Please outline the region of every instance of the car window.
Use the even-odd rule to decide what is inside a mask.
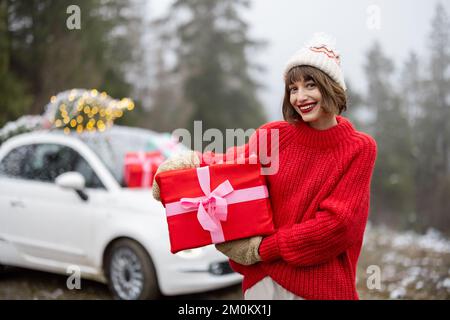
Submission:
[[[24,163],[23,167],[25,179],[47,182],[54,182],[59,175],[66,172],[73,171],[77,155],[73,150],[64,146],[56,144],[37,144],[33,153]]]
[[[0,163],[0,175],[15,178],[25,178],[23,169],[25,160],[31,155],[32,155],[35,148],[35,145],[27,145],[21,146],[16,148],[11,151],[4,157]]]
[[[79,156],[78,160],[76,163],[75,167],[73,171],[80,172],[78,173],[82,174],[85,179],[87,188],[105,188],[103,184],[100,180],[95,172],[85,159],[80,155]]]
[[[15,173],[11,176],[30,180],[34,180],[53,183],[58,176],[69,171],[76,171],[84,176],[87,188],[104,188],[102,183],[92,168],[82,156],[72,148],[63,145],[55,144],[35,144],[26,146],[25,150],[19,150],[21,147],[10,152],[6,158],[5,164],[7,165],[20,155],[22,156],[17,169],[11,163],[9,171]],[[19,155],[15,156],[16,152]]]

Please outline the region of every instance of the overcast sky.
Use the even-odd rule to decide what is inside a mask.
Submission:
[[[268,41],[268,45],[265,50],[253,58],[266,68],[263,82],[267,87],[259,92],[259,98],[264,105],[271,120],[281,119],[281,102],[283,91],[282,72],[287,59],[317,32],[326,32],[336,39],[336,46],[341,54],[342,65],[346,79],[357,91],[364,92],[366,87],[363,69],[366,51],[375,40],[379,40],[385,53],[393,59],[398,70],[412,50],[423,57],[427,54],[427,40],[431,27],[431,20],[438,0],[326,0],[312,0],[308,1],[292,0],[252,0],[251,9],[242,11],[242,16],[250,25],[250,37]],[[164,13],[173,0],[155,0],[150,3],[151,16],[158,16]],[[448,14],[450,14],[450,1],[441,0]],[[379,12],[379,25],[376,21]]]

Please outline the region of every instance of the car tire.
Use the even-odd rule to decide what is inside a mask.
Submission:
[[[152,261],[147,251],[138,243],[129,239],[122,239],[113,243],[107,252],[105,259],[105,273],[107,277],[109,288],[115,299],[126,300],[134,300],[157,299],[160,295],[160,291],[158,286],[156,272]]]

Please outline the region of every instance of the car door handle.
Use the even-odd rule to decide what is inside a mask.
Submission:
[[[25,204],[20,200],[11,200],[10,203],[11,207],[21,208],[25,208]]]

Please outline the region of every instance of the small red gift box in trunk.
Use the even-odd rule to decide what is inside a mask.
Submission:
[[[160,188],[161,200],[166,209],[167,219],[172,253],[184,250],[227,241],[259,235],[267,235],[273,233],[272,213],[265,178],[261,174],[261,168],[259,164],[218,164],[192,169],[168,171],[159,173],[155,178]]]
[[[126,154],[124,165],[124,177],[126,185],[130,188],[148,188],[152,187],[153,182],[153,178],[156,172],[159,165],[164,161],[164,157],[162,155],[159,151],[154,151],[152,152],[131,152]]]

